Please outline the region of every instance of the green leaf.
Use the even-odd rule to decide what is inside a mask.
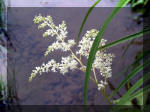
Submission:
[[[118,92],[120,88],[125,84],[133,77],[145,67],[149,65],[150,63],[150,59],[144,63],[140,65],[136,68],[132,70],[132,71],[120,84],[112,93],[110,96],[110,98],[115,95],[113,94],[116,94],[117,90]]]
[[[79,40],[84,26],[87,19],[89,15],[92,11],[93,9],[101,0],[97,0],[89,9],[84,18],[80,27],[80,28],[77,39],[77,44]]]
[[[144,50],[144,52],[138,56],[138,57],[134,63],[131,65],[133,66],[137,65],[137,63],[149,54],[150,54],[150,50]]]
[[[127,100],[130,95],[144,83],[142,82],[148,81],[146,80],[150,79],[150,72],[145,75],[143,76],[145,77],[143,77],[134,84],[122,98],[121,96],[121,98],[117,104],[119,105],[123,105],[128,101],[130,100]]]
[[[132,6],[132,7],[136,7],[137,5],[144,4],[144,0],[138,0],[138,1],[133,3]]]
[[[123,53],[122,54],[121,58],[123,58],[129,48],[134,41],[135,39],[136,38],[132,39],[126,47]]]
[[[3,0],[0,0],[0,28],[3,28],[4,26],[4,21],[2,17],[3,15],[2,16],[4,9],[5,7],[6,9],[5,4]]]
[[[115,76],[115,78],[119,78],[122,74],[128,71],[131,66],[135,67],[135,64],[136,66],[139,61],[140,61],[146,56],[150,53],[150,50],[146,50],[148,51],[145,51],[137,57],[137,58],[132,64],[125,67],[120,73]]]
[[[127,100],[131,100],[130,101],[134,99],[135,98],[140,97],[142,94],[142,97],[144,93],[145,94],[149,92],[150,92],[150,85],[145,86],[147,87],[142,88],[129,97],[128,98]]]
[[[132,65],[129,65],[125,67],[120,73],[115,76],[115,79],[118,78],[123,74],[128,71],[131,66]]]
[[[149,0],[145,0],[144,5],[148,5],[146,4],[150,1]]]
[[[104,32],[111,21],[115,15],[119,12],[121,8],[127,4],[130,0],[119,0],[119,1],[116,7],[115,8],[106,20],[103,25],[96,37],[94,41],[91,49],[90,52],[88,59],[86,70],[85,80],[84,85],[84,105],[86,105],[87,100],[88,84],[91,71],[93,60],[94,62],[95,57],[99,44],[100,43]]]
[[[114,41],[99,48],[100,50],[103,49],[112,47],[117,45],[121,43],[123,43],[129,40],[130,40],[141,37],[141,35],[142,37],[144,33],[144,35],[150,33],[150,28],[146,28],[148,29],[145,29],[141,31],[134,34],[128,35],[130,36],[122,37],[121,39]]]

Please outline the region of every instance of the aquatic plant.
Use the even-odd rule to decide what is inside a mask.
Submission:
[[[139,55],[131,65],[129,65],[122,70],[119,74],[117,78],[119,77],[131,68],[132,68],[130,72],[125,78],[125,79],[121,81],[116,88],[111,85],[113,84],[109,83],[111,88],[112,86],[113,88],[113,92],[109,95],[108,99],[106,96],[106,98],[109,104],[122,105],[135,105],[139,107],[138,111],[141,110],[143,110],[143,104],[145,105],[146,104],[146,107],[144,106],[144,111],[148,110],[147,106],[148,107],[149,106],[145,101],[149,100],[148,99],[148,97],[147,98],[147,100],[143,101],[143,94],[147,94],[145,96],[148,96],[149,93],[150,89],[149,90],[150,86],[149,84],[146,84],[146,81],[150,79],[149,71],[146,71],[149,73],[144,73],[144,76],[138,80],[137,81],[133,86],[129,84],[131,79],[132,81],[133,77],[137,76],[139,72],[143,70],[149,65],[150,65],[150,59],[147,57],[150,53],[149,47],[147,47],[144,52],[143,52]],[[122,55],[122,58],[126,52],[133,41],[137,38],[141,38],[146,35],[150,33],[150,29],[149,24],[145,26],[142,30],[133,34],[122,37],[119,39],[109,43],[103,46],[99,47],[99,44],[102,40],[103,35],[108,26],[112,20],[123,7],[128,4],[131,0],[119,0],[116,6],[112,11],[103,24],[92,45],[92,47],[89,54],[86,70],[85,76],[84,87],[84,104],[86,108],[87,100],[88,88],[88,84],[91,72],[93,62],[97,52],[100,50],[108,48],[119,45],[120,44],[125,42],[130,41],[130,42],[124,51]],[[78,40],[80,39],[81,33],[83,29],[88,17],[92,11],[93,9],[101,0],[97,0],[92,6],[93,7],[90,7],[85,16],[80,27],[80,28],[77,39]],[[123,96],[117,93],[119,92],[119,90],[125,85],[129,86],[127,87],[127,91]],[[120,98],[116,100],[113,98],[115,94],[118,94],[119,95]],[[112,111],[115,111],[113,112],[120,111],[121,108],[122,109],[120,105],[118,109],[118,107]],[[140,3],[141,1],[142,0],[137,1],[133,0],[134,2],[136,2]],[[145,82],[146,87],[141,87]],[[134,104],[133,102],[133,100],[139,101]],[[141,65],[138,65],[139,61],[140,62],[143,61]],[[148,3],[148,0],[146,0],[145,3]],[[123,107],[125,111],[126,111],[126,108]],[[109,101],[113,101],[112,100],[114,101],[110,103]],[[147,45],[145,44],[145,46],[149,46]],[[146,13],[148,12],[146,11],[145,11]],[[144,49],[140,50],[143,51],[143,50]],[[132,4],[131,7],[132,9]],[[141,106],[142,104],[142,108]]]
[[[102,39],[104,33],[111,21],[119,12],[122,8],[130,2],[130,0],[119,0],[116,6],[106,20],[98,32],[96,29],[92,29],[86,32],[86,34],[80,39],[82,31],[90,13],[91,13],[93,9],[101,0],[97,0],[89,9],[84,18],[80,28],[79,31],[76,44],[74,40],[66,40],[67,34],[66,28],[67,29],[65,22],[57,26],[56,27],[52,20],[51,16],[43,17],[40,15],[35,17],[34,20],[35,23],[38,24],[40,23],[39,28],[38,26],[39,29],[51,26],[43,35],[43,37],[52,36],[56,36],[56,41],[48,47],[48,48],[44,55],[46,56],[53,51],[58,49],[72,53],[67,57],[62,57],[62,59],[61,63],[56,62],[54,59],[50,60],[46,65],[45,63],[41,66],[37,67],[33,70],[29,79],[29,81],[33,81],[31,80],[38,74],[42,74],[43,72],[47,72],[51,71],[55,72],[59,71],[60,73],[64,74],[71,70],[77,69],[82,71],[85,72],[84,91],[84,104],[85,106],[87,102],[88,86],[89,79],[93,80],[96,84],[98,89],[104,96],[109,104],[122,105],[133,105],[133,100],[137,100],[138,101],[136,105],[142,105],[146,103],[144,102],[143,101],[143,93],[147,94],[148,95],[150,90],[150,86],[148,83],[145,87],[141,87],[144,83],[145,82],[150,79],[150,72],[143,74],[145,75],[135,82],[134,85],[129,85],[131,84],[130,79],[131,81],[133,77],[137,76],[139,72],[146,68],[150,63],[150,59],[145,59],[144,58],[149,54],[150,54],[150,50],[147,50],[138,55],[134,62],[123,69],[117,76],[117,78],[119,77],[131,68],[131,70],[127,76],[115,87],[111,83],[111,82],[107,80],[112,75],[111,72],[111,68],[112,60],[114,57],[114,55],[110,53],[106,53],[106,48],[108,48],[119,45],[120,44],[128,41],[132,41],[129,44],[135,39],[138,38],[142,38],[143,35],[146,35],[150,33],[150,27],[145,27],[140,31],[133,34],[131,34],[114,41],[107,44],[105,39]],[[101,53],[106,55],[110,54],[110,61],[109,59],[110,66],[103,66],[105,62],[109,65],[104,58],[104,60],[97,54],[101,54]],[[108,85],[112,87],[112,93],[107,95],[105,88],[107,84],[108,82]],[[119,91],[124,85],[127,86],[127,92],[123,94],[120,94]],[[105,77],[101,80],[102,79],[97,79],[97,71],[95,74],[95,69],[99,69],[99,74]],[[71,49],[75,44],[78,48],[78,50],[74,53]],[[82,59],[83,57],[87,58],[87,61],[86,66],[83,64]],[[129,47],[130,46],[127,46],[122,55],[123,57],[126,52]],[[116,94],[120,95],[118,99],[114,98],[115,93]],[[60,30],[59,29],[61,25],[65,28]],[[91,77],[91,70],[92,70],[94,77]],[[66,65],[72,65],[73,69]],[[99,66],[96,67],[96,63],[97,61]],[[58,39],[63,37],[63,41]],[[51,18],[50,21],[45,18]],[[98,67],[104,68],[106,68],[102,70]],[[141,62],[143,63],[142,64],[139,65],[139,62]],[[96,60],[98,55],[98,60]],[[101,60],[99,64],[99,62],[100,58]],[[142,61],[143,59],[145,60],[142,62]],[[101,67],[100,65],[101,62]],[[126,107],[125,110],[126,112]]]
[[[48,37],[50,38],[55,37],[56,39],[57,40],[50,45],[49,45],[44,55],[47,56],[55,50],[60,50],[66,52],[71,52],[69,53],[71,54],[66,57],[62,57],[60,63],[55,61],[56,60],[52,59],[45,64],[44,62],[41,66],[35,67],[35,70],[32,70],[31,76],[29,78],[30,83],[34,77],[38,74],[42,74],[42,73],[51,71],[56,72],[60,71],[59,72],[64,75],[70,70],[80,70],[84,72],[85,72],[86,68],[86,66],[83,61],[82,59],[85,58],[87,59],[92,46],[94,40],[98,33],[98,30],[94,29],[87,31],[80,41],[79,44],[76,44],[74,40],[72,39],[67,40],[67,36],[68,32],[67,31],[67,27],[65,21],[61,21],[63,22],[57,26],[55,25],[51,16],[48,16],[44,17],[42,15],[36,16],[35,17],[33,20],[35,24],[39,24],[38,27],[38,29],[42,29],[48,27],[50,28],[44,32],[43,35],[44,38]],[[94,77],[95,78],[91,77],[91,78],[96,84],[98,88],[98,90],[104,89],[107,84],[107,79],[111,77],[112,75],[112,71],[111,67],[113,58],[114,58],[114,54],[108,53],[106,53],[106,49],[102,49],[104,50],[99,50],[96,54],[96,56],[93,64],[92,65],[92,70]],[[103,39],[99,45],[99,47],[100,47],[104,46],[107,40]],[[102,79],[98,79],[95,70],[99,71],[99,75],[100,75],[104,78]],[[72,47],[74,46],[77,45],[78,49],[76,52],[73,52]]]

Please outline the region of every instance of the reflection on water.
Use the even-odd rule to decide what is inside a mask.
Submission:
[[[11,36],[11,40],[13,44],[16,49],[16,52],[12,51],[9,52],[8,69],[15,66],[16,72],[15,77],[16,75],[17,92],[20,104],[29,105],[54,105],[56,104],[61,105],[65,104],[72,105],[72,104],[76,105],[83,104],[83,91],[84,77],[84,73],[77,71],[71,71],[63,76],[58,73],[49,72],[42,75],[38,75],[31,83],[27,82],[32,70],[35,66],[39,66],[44,62],[46,62],[51,59],[56,59],[54,60],[60,61],[60,57],[69,55],[68,53],[64,53],[60,51],[56,51],[47,57],[44,57],[44,53],[50,43],[54,42],[54,38],[45,38],[47,39],[42,38],[43,30],[38,30],[36,25],[33,24],[33,20],[34,16],[40,13],[43,15],[48,15],[48,14],[52,16],[55,24],[59,24],[63,20],[67,21],[68,33],[69,31],[68,38],[76,38],[80,26],[83,18],[88,9],[89,8],[8,8],[8,31]],[[128,34],[130,34],[139,31],[142,27],[135,24],[130,18],[131,16],[129,8],[125,8],[115,17],[106,31],[103,38],[104,38],[110,42]],[[117,75],[124,67],[132,62],[136,53],[142,46],[131,46],[127,53],[121,62],[119,64],[120,57],[124,48],[125,44],[120,45],[109,49],[109,52],[114,53],[116,57],[113,62],[113,67],[112,65],[113,72],[113,76],[110,81],[116,86],[124,77],[123,75],[120,79],[114,79],[115,75]],[[112,8],[96,8],[90,16],[86,24],[83,35],[87,30],[94,28],[98,29],[103,23],[107,16],[112,10]],[[89,84],[88,99],[88,104],[92,104],[103,105],[107,103],[103,96],[98,92],[97,88],[91,80]],[[121,89],[121,95],[125,90],[126,89]],[[107,87],[109,95],[111,90]],[[10,64],[15,61],[15,64]]]
[[[97,0],[90,0],[92,1],[88,0],[11,0],[9,1],[10,0],[6,1],[6,4],[11,7],[89,7],[93,5],[96,1]],[[118,0],[101,0],[101,2],[96,6],[99,7],[113,7],[117,4]]]

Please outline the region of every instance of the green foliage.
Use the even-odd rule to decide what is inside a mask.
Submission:
[[[84,86],[84,105],[86,105],[87,100],[88,84],[90,76],[92,65],[93,62],[98,48],[99,44],[101,41],[102,37],[104,33],[104,32],[111,21],[115,16],[122,8],[123,7],[131,0],[119,0],[118,4],[117,5],[109,16],[104,23],[95,39],[91,49],[90,52],[88,59],[86,71]]]
[[[3,20],[3,14],[5,5],[4,4],[3,0],[0,0],[0,27],[1,29],[4,25]]]
[[[131,97],[131,94],[133,94],[133,92],[139,88],[143,83],[144,82],[150,79],[150,72],[145,75],[134,84],[129,90],[129,91],[126,92],[128,93],[124,93],[126,94],[122,97],[121,98],[117,104],[119,105],[123,105],[129,102],[131,102],[131,101],[134,97]],[[138,96],[139,102],[140,100],[140,105],[143,105],[143,100],[141,102],[141,98],[142,99],[144,99],[140,97],[144,95],[142,94]],[[135,94],[133,95],[135,96]]]
[[[125,42],[133,39],[142,37],[142,36],[147,34],[150,33],[150,28],[147,28],[143,30],[134,34],[128,35],[130,36],[122,37],[121,39],[114,41],[99,48],[100,50],[103,49],[112,47]]]
[[[131,7],[132,11],[133,11],[137,13],[141,13],[139,14],[146,15],[144,14],[148,13],[148,9],[150,8],[148,8],[150,4],[150,1],[148,0],[131,0]]]
[[[0,75],[0,101],[4,99],[3,98],[2,91],[5,91],[5,85],[2,79],[1,73]]]
[[[88,88],[88,84],[90,76],[93,60],[94,60],[97,50],[101,50],[103,49],[112,47],[131,40],[131,41],[124,51],[122,56],[124,56],[124,55],[132,43],[136,38],[142,38],[143,35],[148,34],[150,33],[150,27],[147,28],[142,30],[142,31],[123,37],[118,40],[114,41],[99,48],[98,47],[99,43],[100,43],[105,30],[115,16],[124,6],[130,2],[130,0],[119,0],[118,4],[116,6],[112,12],[106,20],[100,30],[96,38],[95,39],[90,52],[88,59],[84,84],[84,105],[86,105],[87,100]],[[142,103],[143,97],[142,98],[143,93],[148,92],[149,90],[149,85],[144,88],[142,88],[136,92],[134,91],[136,90],[143,84],[143,80],[145,81],[149,79],[150,79],[150,77],[149,73],[137,81],[135,85],[130,88],[129,87],[129,91],[119,99],[114,101],[115,104],[122,105],[132,105],[131,100],[133,100],[135,97],[138,100],[140,105],[144,104]],[[150,59],[143,63],[137,67],[137,64],[146,56],[150,53],[149,50],[145,52],[140,54],[136,60],[130,65],[124,68],[124,70],[120,72],[119,76],[120,76],[127,71],[132,67],[132,69],[128,76],[126,77],[112,93],[110,96],[110,98],[119,91],[119,89],[125,85],[127,83],[135,76],[146,67],[150,64]],[[91,9],[93,9],[93,6],[99,2],[97,1],[89,10],[84,19],[80,28],[79,34],[78,35],[77,40],[79,40],[80,36],[84,26],[89,14],[91,13]],[[131,7],[136,6],[142,3],[143,4],[144,2],[144,5],[148,4],[148,0],[145,1],[141,0],[136,0],[138,1],[132,0]],[[135,2],[137,3],[134,3]]]
[[[129,70],[129,68],[133,67],[133,70],[137,64],[142,60],[143,60],[143,58],[147,56],[149,53],[150,55],[150,50],[145,50],[147,51],[143,51],[143,53],[142,53],[138,56],[137,57],[137,58],[132,64],[127,66],[118,74],[117,74],[115,78],[119,78],[120,76]]]
[[[93,7],[90,7],[84,18],[82,23],[78,34],[77,41],[78,42],[82,32],[84,26],[87,19],[89,15],[92,11],[93,9],[101,0],[97,0],[97,2],[96,2],[91,6]]]
[[[115,92],[114,90],[110,96],[111,97],[125,84],[130,80],[136,75],[138,74],[136,73],[138,73],[142,70],[144,70],[142,69],[150,64],[150,60],[146,61],[145,63],[143,63],[136,68],[132,70],[130,74],[122,81],[116,89]]]
[[[3,29],[3,17],[2,19],[3,13],[4,4],[3,0],[0,0],[0,31],[2,27]],[[1,73],[0,75],[0,100],[2,100],[1,92],[4,91],[4,82],[2,80]],[[1,39],[1,35],[0,33],[0,37]]]

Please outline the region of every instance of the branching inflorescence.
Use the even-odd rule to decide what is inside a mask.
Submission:
[[[88,56],[94,40],[98,33],[99,32],[95,29],[92,29],[86,32],[86,33],[82,38],[79,43],[78,46],[79,49],[75,52],[73,52],[71,48],[75,45],[76,45],[75,41],[71,39],[67,40],[67,36],[68,32],[67,31],[67,27],[65,21],[61,21],[63,22],[57,26],[54,23],[51,16],[44,17],[40,15],[39,16],[35,16],[34,20],[33,20],[35,24],[39,24],[38,29],[42,29],[46,27],[49,27],[49,29],[44,32],[43,37],[56,37],[56,41],[50,45],[48,47],[44,55],[47,56],[52,52],[55,50],[61,50],[65,52],[70,52],[70,55],[66,57],[62,57],[60,63],[57,62],[53,59],[49,60],[47,64],[43,63],[41,66],[37,67],[36,66],[34,71],[33,69],[30,78],[29,76],[29,81],[33,81],[32,80],[37,74],[41,74],[45,72],[53,71],[54,72],[58,72],[58,71],[64,75],[66,73],[70,70],[72,70],[77,69],[82,71],[85,72],[86,68],[81,59],[82,57],[88,58]],[[106,53],[106,49],[102,50],[97,51],[96,56],[94,62],[92,66],[92,70],[94,75],[94,78],[91,77],[96,83],[98,87],[98,90],[103,89],[107,84],[107,79],[112,76],[112,68],[111,70],[112,61],[113,57],[114,59],[114,55],[110,53]],[[102,77],[104,77],[104,79],[100,80],[97,79],[95,70],[97,69]],[[107,40],[102,39],[100,45],[98,46],[104,46]]]

